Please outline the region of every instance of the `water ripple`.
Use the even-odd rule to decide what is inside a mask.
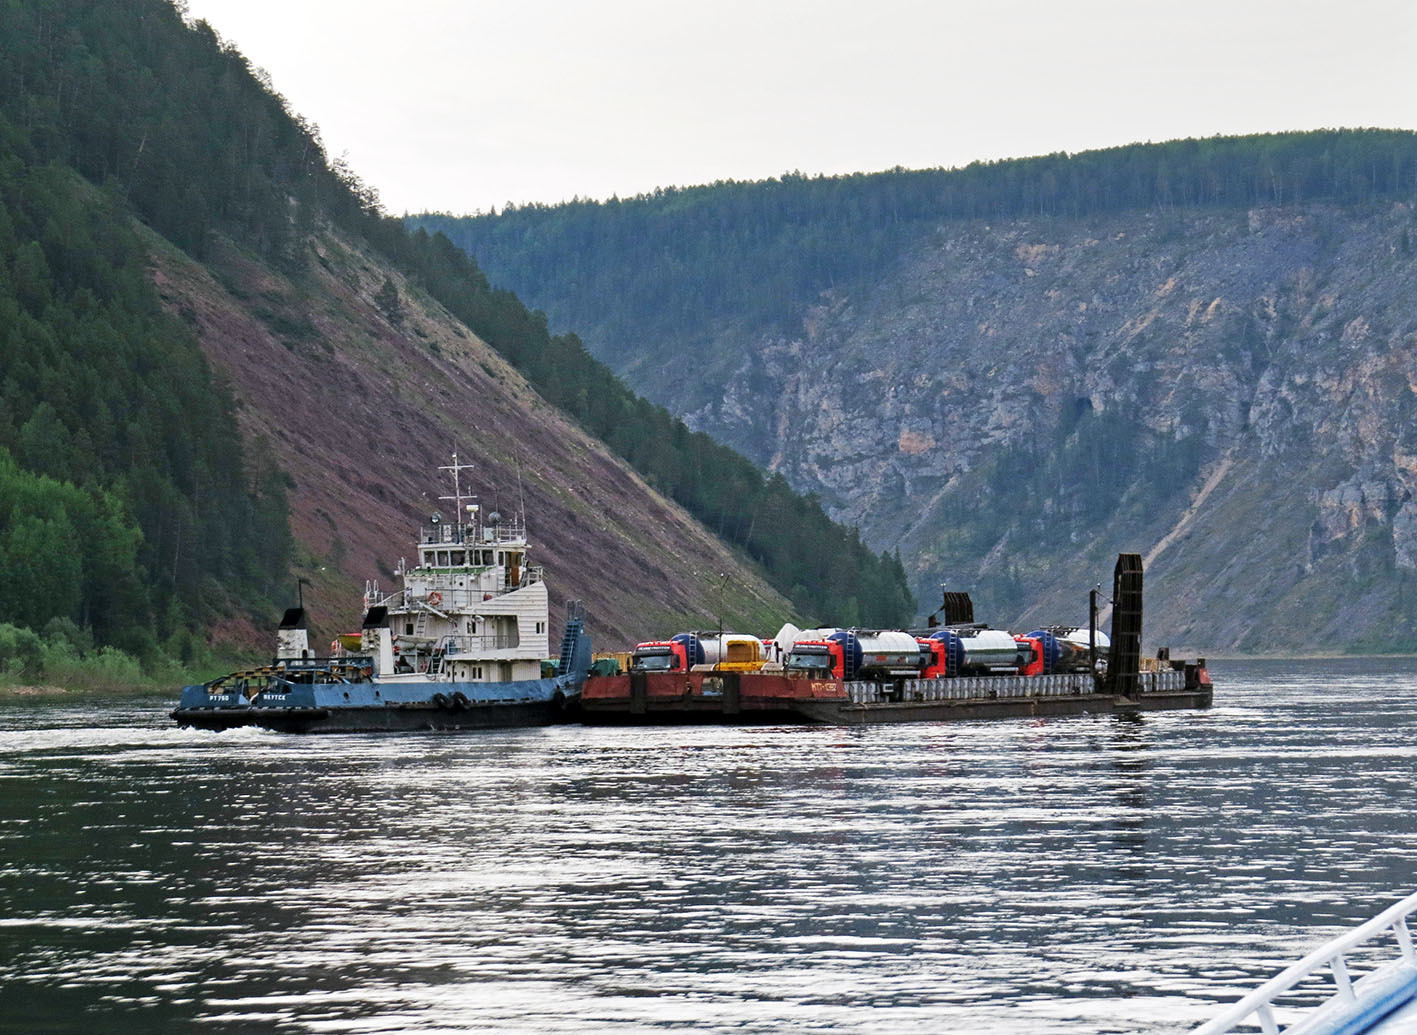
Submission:
[[[311,1032],[654,1032],[1183,1032],[1321,940],[1410,891],[1417,857],[1411,775],[1417,754],[1417,688],[1406,661],[1218,664],[1219,706],[1206,712],[866,728],[554,729],[455,735],[289,737],[249,730],[215,734],[171,729],[159,706],[14,706],[0,710],[0,1031],[71,1030],[118,1017],[151,1029]]]

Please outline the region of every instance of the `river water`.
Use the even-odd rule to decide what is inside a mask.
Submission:
[[[173,728],[161,702],[0,707],[0,1031],[523,1032],[1184,1032],[1342,928],[1366,919],[1417,886],[1417,678],[1412,660],[1216,663],[1217,703],[1210,711],[863,728],[556,728],[485,733],[301,737],[249,731],[201,732]]]

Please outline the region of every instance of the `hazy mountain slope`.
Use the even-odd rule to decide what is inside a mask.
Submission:
[[[873,547],[900,550],[922,603],[934,602],[940,581],[975,591],[986,617],[1001,624],[1084,619],[1087,588],[1107,577],[1115,551],[1132,548],[1150,556],[1149,638],[1209,650],[1417,649],[1417,289],[1412,206],[1400,197],[1359,202],[1123,209],[1079,216],[944,219],[898,239],[893,259],[866,278],[838,283],[783,323],[692,322],[674,338],[626,337],[591,344],[633,371],[635,383],[699,427],[786,475],[795,488],[818,493],[833,515],[858,524]],[[563,298],[564,286],[550,282],[546,298]]]
[[[792,607],[705,530],[542,400],[510,365],[369,250],[328,229],[315,238],[316,261],[298,283],[228,242],[215,242],[205,267],[151,234],[156,278],[165,305],[190,323],[212,363],[230,377],[237,394],[242,432],[270,439],[275,460],[289,473],[293,531],[309,554],[299,573],[315,578],[305,597],[323,633],[356,628],[364,579],[394,586],[393,569],[401,556],[410,556],[416,530],[448,488],[435,468],[457,452],[461,461],[478,465],[472,481],[486,503],[512,513],[525,502],[536,562],[545,565],[556,616],[566,598],[584,599],[599,646],[625,645],[637,637],[715,623],[721,573],[731,574],[725,595],[727,621],[762,630],[789,616]],[[395,323],[374,302],[387,278],[397,285],[403,316]]]
[[[732,379],[723,403],[692,415],[704,427],[772,443],[774,462],[798,485],[821,486],[835,513],[861,522],[876,542],[900,546],[923,584],[941,578],[992,585],[1004,605],[1025,605],[1041,579],[1047,598],[1088,579],[1072,562],[1077,547],[1098,554],[1126,544],[1146,552],[1169,532],[1216,463],[1234,462],[1198,509],[1195,522],[1152,561],[1152,629],[1208,647],[1412,645],[1415,633],[1410,594],[1417,560],[1417,429],[1413,425],[1417,379],[1417,292],[1409,246],[1412,209],[1398,203],[1360,212],[1318,206],[1221,214],[1116,217],[1079,223],[956,224],[942,229],[874,290],[818,308],[800,338],[758,342],[742,363],[759,377]]]

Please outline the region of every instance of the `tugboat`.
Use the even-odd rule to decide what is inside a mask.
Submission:
[[[366,585],[364,621],[356,649],[346,649],[337,638],[328,656],[312,657],[304,608],[288,609],[279,627],[277,653],[271,664],[184,688],[178,707],[170,714],[180,725],[214,729],[251,725],[291,732],[328,732],[528,726],[561,722],[578,699],[592,656],[580,603],[570,603],[556,664],[548,663],[549,637],[548,595],[541,568],[528,563],[529,548],[524,517],[506,521],[496,511],[483,516],[479,504],[462,490],[461,476],[471,465],[459,464],[455,453],[452,464],[438,469],[451,475],[453,495],[439,498],[455,507],[451,521],[435,510],[421,531],[414,566],[399,562],[403,588],[385,596],[373,582]]]

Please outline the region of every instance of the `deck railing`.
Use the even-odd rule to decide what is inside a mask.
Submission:
[[[467,588],[442,588],[435,583],[429,594],[414,596],[401,589],[387,595],[366,598],[366,608],[374,603],[393,609],[423,605],[442,613],[453,611],[476,611],[479,603],[544,581],[544,570],[542,566],[534,565],[520,569],[520,582],[512,583],[508,577],[499,588],[485,590],[479,587]],[[438,593],[438,603],[428,604],[428,596],[434,592]]]
[[[1417,985],[1417,957],[1407,920],[1417,909],[1416,892],[1358,928],[1327,943],[1231,1006],[1218,1016],[1195,1030],[1192,1035],[1220,1035],[1242,1024],[1256,1025],[1267,1035],[1278,1035],[1281,1031],[1275,1017],[1275,1001],[1310,976],[1328,969],[1336,990],[1326,1003],[1351,1004],[1356,1017],[1361,1013],[1371,1013],[1374,1021],[1382,1015],[1384,1008],[1394,1008],[1411,995]],[[1390,934],[1394,934],[1400,954],[1398,958],[1357,984],[1350,977],[1345,956],[1359,946]],[[1375,996],[1375,1001],[1366,1012],[1359,1007],[1359,998],[1364,989],[1354,987],[1371,979],[1380,979],[1389,990],[1386,997]],[[1389,972],[1402,967],[1412,972],[1408,977]],[[1344,1030],[1361,1031],[1367,1028],[1348,1026]]]
[[[438,645],[449,655],[464,654],[474,654],[491,650],[502,650],[518,648],[520,644],[520,638],[517,632],[489,634],[463,634],[443,636]]]
[[[1099,692],[1092,674],[1082,672],[1036,676],[996,675],[904,680],[898,693],[892,682],[848,681],[845,685],[849,698],[855,703],[872,703],[890,700],[910,702],[1079,695]],[[1138,690],[1142,693],[1181,692],[1187,685],[1184,671],[1167,670],[1141,673],[1138,679]]]

